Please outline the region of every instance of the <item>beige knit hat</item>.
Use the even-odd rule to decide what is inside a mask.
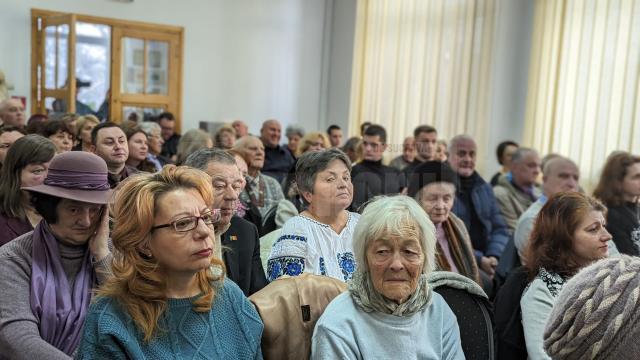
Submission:
[[[557,299],[547,323],[544,335],[544,349],[554,359],[640,359],[640,258],[623,255],[601,260],[581,271],[566,283]]]

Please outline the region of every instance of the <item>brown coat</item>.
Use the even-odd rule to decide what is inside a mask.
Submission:
[[[334,278],[305,273],[295,277],[284,276],[272,282],[261,290],[248,298],[254,304],[264,324],[264,329],[262,339],[262,351],[264,359],[308,359],[310,354],[312,337],[315,325],[329,303],[338,295],[346,290],[346,284]]]

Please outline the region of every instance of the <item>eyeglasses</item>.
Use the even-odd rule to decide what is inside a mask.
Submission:
[[[200,216],[190,216],[178,219],[170,223],[159,225],[153,226],[151,230],[168,227],[173,227],[175,231],[181,233],[188,232],[194,229],[198,226],[199,220],[203,221],[205,225],[211,226],[218,222],[221,218],[220,213],[220,209],[213,209],[211,212],[203,214]]]

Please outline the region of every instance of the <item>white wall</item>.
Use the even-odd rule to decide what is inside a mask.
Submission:
[[[261,122],[268,118],[277,118],[285,125],[295,122],[308,130],[326,128],[325,116],[330,105],[332,117],[346,119],[348,115],[348,101],[351,65],[351,51],[344,53],[342,48],[352,47],[355,24],[355,0],[340,0],[334,8],[332,0],[186,0],[182,1],[140,0],[128,4],[104,0],[4,0],[0,17],[0,69],[4,70],[9,81],[16,86],[11,95],[30,96],[30,9],[35,8],[179,26],[185,27],[183,93],[183,129],[197,127],[199,120],[221,121],[239,118],[249,122],[251,132],[258,133]],[[340,12],[337,23],[332,19],[335,8],[343,9],[353,7],[351,18]],[[331,44],[332,39],[338,40],[340,51],[331,51],[336,47]],[[331,76],[331,70],[340,71],[340,77]]]
[[[356,20],[357,0],[335,0],[333,6],[330,58],[330,65],[328,83],[328,99],[325,129],[331,124],[335,124],[339,126],[343,129],[344,141],[347,140],[348,130],[351,87]]]
[[[137,0],[129,4],[103,0],[3,0],[3,10],[0,14],[0,67],[15,86],[12,95],[30,96],[30,7],[179,26],[185,27],[183,94],[183,123],[185,129],[197,127],[199,120],[222,121],[240,118],[248,122],[253,133],[258,133],[262,121],[268,118],[278,118],[284,125],[297,123],[307,130],[323,130],[333,122],[347,130],[348,120],[357,0],[186,0],[182,1],[152,0]],[[493,152],[498,143],[505,139],[521,140],[523,129],[534,0],[497,0],[498,12],[496,32],[491,113],[490,144],[484,144],[486,169],[481,169],[484,176],[489,176],[498,168]]]

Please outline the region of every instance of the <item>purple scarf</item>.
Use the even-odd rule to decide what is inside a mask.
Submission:
[[[33,233],[32,264],[30,303],[32,311],[38,321],[41,337],[50,344],[67,354],[71,356],[79,344],[82,334],[83,323],[91,300],[91,290],[94,283],[94,273],[90,259],[90,253],[87,249],[80,271],[75,278],[73,289],[69,285],[61,260],[57,242],[46,221],[42,220],[36,227]]]

